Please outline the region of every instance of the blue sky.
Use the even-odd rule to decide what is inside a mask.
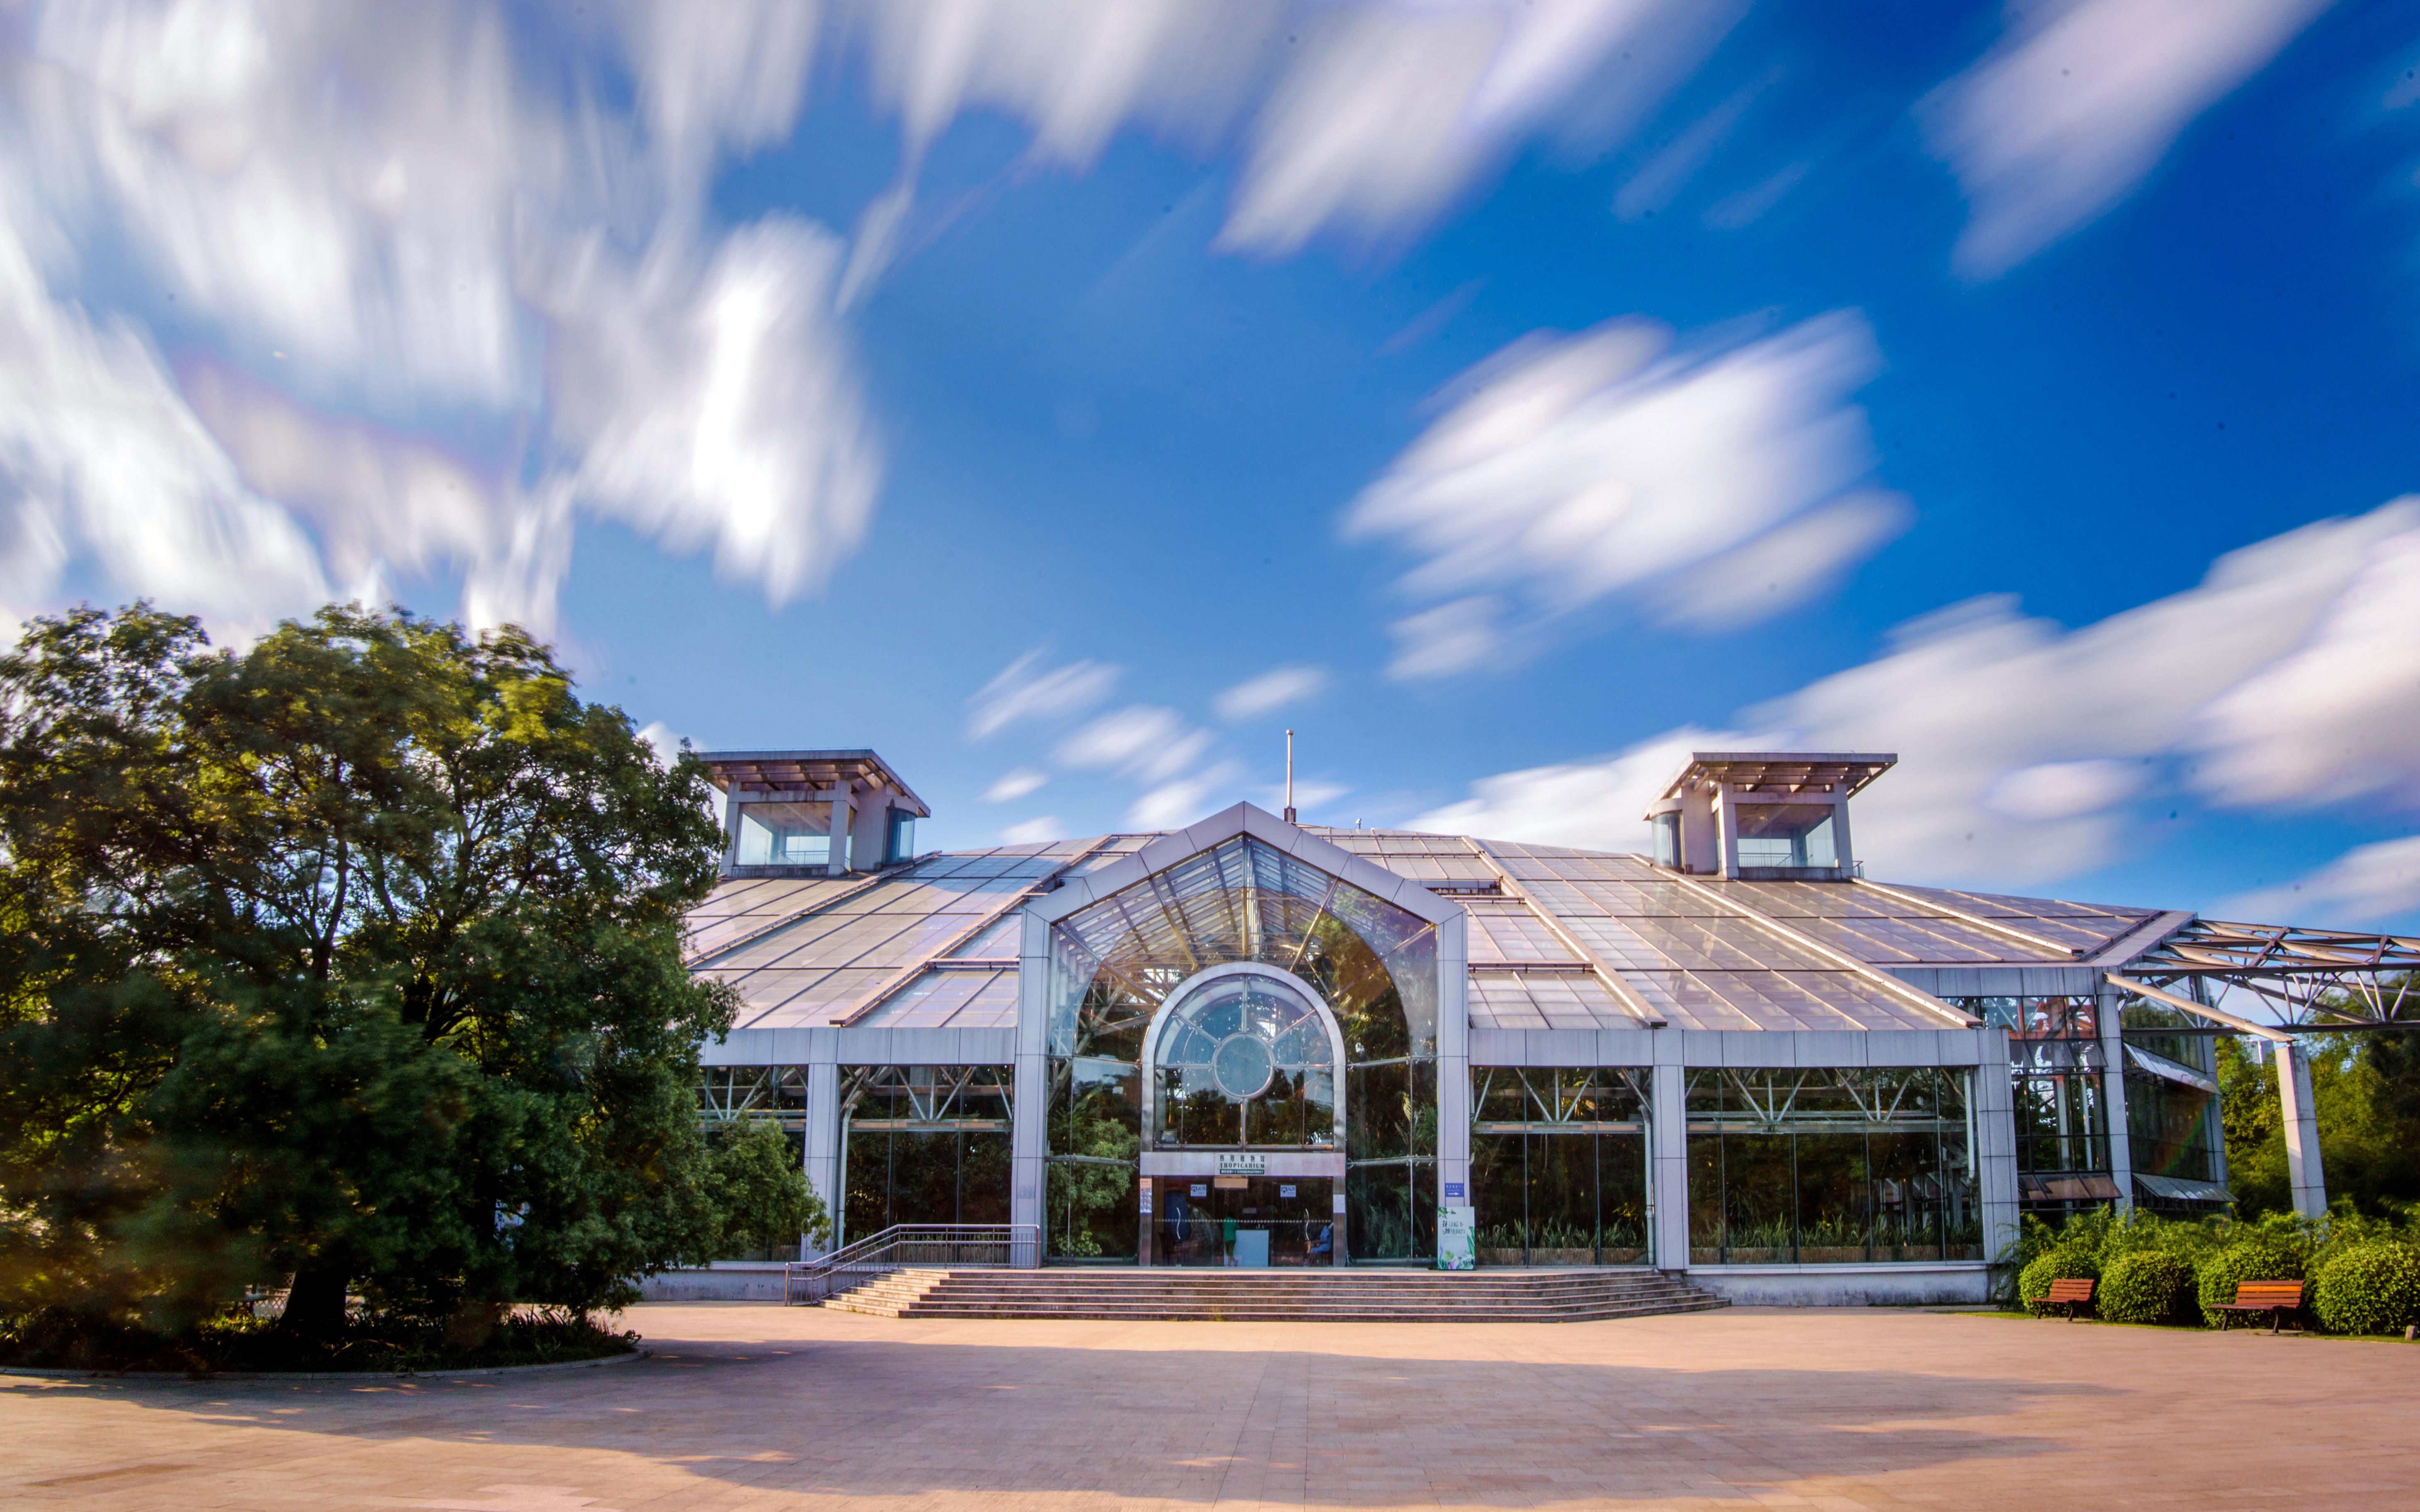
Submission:
[[[80,2],[0,15],[0,617],[147,595],[236,639],[335,595],[547,632],[597,695],[703,748],[873,745],[933,803],[926,844],[1180,824],[1243,796],[1275,807],[1285,727],[1297,730],[1305,816],[1635,849],[1640,804],[1693,746],[1897,749],[1903,764],[1859,802],[1858,848],[1875,875],[2356,926],[2420,920],[2420,26],[2408,8],[2294,0],[1814,8],[1678,0],[1156,0],[356,7]]]

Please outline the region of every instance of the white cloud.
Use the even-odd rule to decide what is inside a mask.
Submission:
[[[1082,712],[1105,699],[1120,674],[1119,667],[1082,660],[1044,671],[1044,653],[1038,650],[1022,655],[967,701],[969,734],[982,740],[1020,722],[1062,717]]]
[[[1167,782],[1142,795],[1128,811],[1125,823],[1140,831],[1172,829],[1201,818],[1218,807],[1218,798],[1238,779],[1241,770],[1233,763],[1223,763],[1193,777]]]
[[[1532,336],[1511,346],[1446,389],[1453,403],[1347,510],[1345,534],[1400,542],[1420,559],[1403,580],[1407,592],[1432,598],[1491,590],[1514,594],[1518,615],[1468,596],[1397,625],[1407,645],[1394,674],[1425,677],[1483,665],[1553,618],[1639,584],[1659,585],[1662,612],[1671,622],[1709,627],[1745,623],[1799,601],[1900,528],[1906,506],[1856,486],[1873,466],[1864,416],[1846,401],[1879,363],[1862,318],[1842,311],[1769,336],[1674,350],[1669,332],[1642,320],[1613,321],[1574,337]]]
[[[1716,631],[1753,624],[1813,599],[1833,587],[1840,576],[1912,524],[1915,511],[1903,495],[1864,488],[1819,505],[1677,577],[1657,597],[1664,616],[1671,624],[1700,631]]]
[[[1297,780],[1294,795],[1295,807],[1306,823],[1317,823],[1316,812],[1353,792],[1349,786],[1316,780]],[[1264,790],[1265,806],[1274,811],[1283,806],[1286,789],[1280,784]]]
[[[1418,229],[1528,141],[1546,134],[1614,139],[1660,101],[1743,13],[1738,0],[861,0],[849,8],[850,28],[864,38],[875,95],[899,115],[904,137],[902,177],[869,207],[843,301],[868,286],[902,244],[923,153],[951,122],[965,113],[999,110],[1031,126],[1037,158],[1084,169],[1116,131],[1135,126],[1202,151],[1246,120],[1243,165],[1221,243],[1233,250],[1281,256],[1318,234],[1389,239]]]
[[[2420,835],[2358,846],[2297,883],[2230,899],[2211,911],[2220,918],[2330,925],[2368,923],[2420,910]]]
[[[2326,803],[2375,797],[2404,810],[2420,809],[2420,530],[2381,542],[2305,644],[2215,702],[2207,711],[2199,744],[2206,755],[2199,779],[2222,801],[2243,805]],[[2420,501],[2406,501],[2404,510],[2420,510]]]
[[[705,190],[719,152],[780,139],[793,127],[818,27],[815,7],[767,1],[716,6],[709,24],[665,0],[551,13],[471,0],[417,7],[329,8],[292,0],[81,0],[39,6],[0,39],[0,198],[18,225],[54,227],[49,297],[92,305],[96,288],[150,285],[218,355],[200,360],[190,409],[170,385],[114,419],[120,445],[156,453],[206,423],[250,484],[253,534],[219,537],[226,566],[198,594],[164,586],[119,532],[62,530],[58,563],[30,578],[39,598],[81,557],[112,587],[246,621],[305,607],[316,577],[383,590],[389,573],[459,575],[467,615],[549,623],[582,511],[628,519],[679,550],[712,542],[720,568],[780,601],[812,587],[861,539],[879,466],[846,337],[830,314],[838,248],[828,233],[777,218],[717,236],[705,226]],[[140,505],[147,533],[173,546],[172,516],[225,508],[225,484],[161,473]],[[448,433],[489,437],[477,460],[443,454],[412,432],[442,422]],[[30,471],[0,458],[0,477],[23,489]],[[326,548],[323,563],[292,517],[307,520]]]
[[[555,323],[553,424],[557,439],[577,460],[571,485],[582,501],[653,532],[677,550],[713,541],[718,567],[728,577],[757,581],[775,604],[817,585],[860,545],[870,519],[880,465],[845,339],[835,323],[830,301],[842,255],[836,239],[807,224],[774,216],[732,232],[701,271],[669,243],[659,243],[636,269],[625,268],[596,240],[540,297]]]
[[[2118,202],[2151,170],[2195,117],[2265,65],[2328,4],[2323,0],[2068,0],[2010,6],[2010,33],[1995,50],[1919,106],[1935,151],[1950,164],[1970,200],[1973,217],[1957,248],[1956,263],[1969,276],[1988,277],[2005,270]]]
[[[1042,816],[1011,825],[1000,832],[1002,843],[1016,845],[1043,843],[1064,838],[1065,828],[1057,816]]]
[[[1265,255],[1289,254],[1321,232],[1336,230],[1365,239],[1396,237],[1423,225],[1526,139],[1578,114],[1592,115],[1599,135],[1613,135],[1658,101],[1735,22],[1741,7],[1687,0],[1473,0],[1463,4],[1339,6],[1307,13],[1296,23],[1302,41],[1251,129],[1252,143],[1222,244]]]
[[[1020,767],[1004,774],[991,784],[982,795],[982,801],[997,804],[1016,801],[1031,795],[1046,785],[1048,780],[1047,774],[1030,768]]]
[[[1400,680],[1419,680],[1452,675],[1512,659],[1515,655],[1499,625],[1504,605],[1493,595],[1469,595],[1406,617],[1388,625],[1398,647],[1387,669],[1388,676]]]
[[[1235,721],[1264,714],[1314,695],[1326,686],[1327,674],[1323,668],[1305,666],[1280,667],[1224,690],[1216,701],[1215,708],[1222,719]]]
[[[660,720],[654,720],[642,727],[637,733],[639,738],[649,746],[658,764],[668,768],[678,759],[685,738],[675,733],[668,724]]]
[[[208,614],[224,639],[261,628],[277,613],[307,609],[329,592],[312,542],[286,513],[244,486],[232,460],[188,409],[151,346],[125,321],[96,322],[73,301],[54,299],[12,225],[0,219],[0,614],[16,619],[44,608],[70,559],[85,554],[104,563],[119,593],[156,597],[167,608]]]
[[[1406,827],[1433,832],[1638,854],[1652,847],[1643,810],[1686,764],[1693,749],[1759,749],[1758,737],[1685,727],[1639,743],[1603,760],[1528,768],[1474,781],[1471,797],[1417,815]]]
[[[2396,636],[2412,553],[2420,550],[2420,501],[2399,501],[2355,518],[2324,520],[2222,556],[2199,585],[2074,630],[2019,614],[2011,599],[1971,600],[1902,627],[1884,655],[1747,712],[1755,735],[1673,732],[1605,760],[1502,774],[1473,784],[1473,797],[1414,820],[1415,825],[1515,839],[1638,849],[1644,796],[1691,748],[1895,750],[1901,764],[1857,800],[1856,851],[1882,877],[2026,884],[2074,873],[2115,856],[2132,826],[2126,804],[2151,780],[2183,779],[2222,803],[2304,804],[2368,794],[2411,795],[2420,783],[2408,658]],[[2287,690],[2308,686],[2319,691],[2299,702]]]
[[[1058,760],[1071,767],[1114,770],[1146,782],[1161,782],[1179,775],[1195,763],[1210,744],[1207,733],[1190,729],[1171,709],[1144,705],[1132,705],[1100,717],[1070,736],[1057,750]]]

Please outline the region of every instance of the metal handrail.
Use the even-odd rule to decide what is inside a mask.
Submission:
[[[1040,1262],[1040,1227],[1029,1224],[993,1224],[989,1225],[897,1225],[846,1245],[832,1254],[785,1266],[785,1303],[813,1304],[910,1265],[1032,1268]]]

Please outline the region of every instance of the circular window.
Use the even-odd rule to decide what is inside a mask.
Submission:
[[[1212,1072],[1221,1090],[1233,1102],[1244,1102],[1260,1095],[1267,1088],[1276,1068],[1268,1043],[1248,1033],[1236,1033],[1220,1041],[1212,1057]]]
[[[1236,1146],[1331,1148],[1336,1140],[1336,1055],[1331,1024],[1293,980],[1270,972],[1227,970],[1178,989],[1163,1012],[1152,1055],[1157,1110],[1154,1142],[1159,1148]]]

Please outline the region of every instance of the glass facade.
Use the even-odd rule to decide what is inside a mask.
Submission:
[[[739,804],[736,864],[743,866],[782,865],[824,865],[830,860],[831,805],[824,803],[759,802]]]
[[[841,1243],[866,1237],[897,1224],[1004,1224],[1009,1222],[1013,1070],[1009,1066],[844,1067],[841,1087],[843,1204]]]
[[[1738,803],[1731,806],[1730,822],[1736,826],[1736,856],[1741,867],[1776,868],[1830,868],[1838,865],[1832,810],[1829,805]]]
[[[2096,999],[2087,995],[1965,997],[1946,999],[1991,1026],[2009,1029],[2020,1200],[2024,1211],[2052,1221],[2116,1200],[2120,1195],[2114,1179],[2104,1075],[2106,1065]]]
[[[1649,1072],[1623,1068],[1474,1068],[1471,1189],[1481,1264],[1553,1266],[1646,1263],[1649,1229]]]
[[[1686,1078],[1691,1264],[1823,1263],[1981,1259],[1983,1245],[1975,1172],[1969,1074],[1962,1070],[1920,1069],[1695,1070]]]
[[[1435,1254],[1437,969],[1435,930],[1426,920],[1248,837],[1236,837],[1070,916],[1052,927],[1047,1035],[1049,1079],[1047,1230],[1053,1258],[1132,1258],[1138,1253],[1137,1205],[1143,1129],[1142,1066],[1145,1032],[1177,986],[1216,965],[1259,962],[1301,980],[1335,1015],[1344,1047],[1342,1119],[1346,1158],[1347,1252],[1353,1260],[1419,1261]],[[1313,1142],[1315,1068],[1302,1060],[1303,1144]]]
[[[886,864],[911,859],[915,853],[915,816],[906,810],[893,809],[890,812],[884,859]]]
[[[2125,1008],[2121,1021],[2127,1057],[2124,1072],[2129,1146],[2139,1204],[2188,1216],[2222,1211],[2232,1198],[2224,1186],[2226,1179],[2213,1037],[2204,1023],[2157,1003],[2133,1002]]]

